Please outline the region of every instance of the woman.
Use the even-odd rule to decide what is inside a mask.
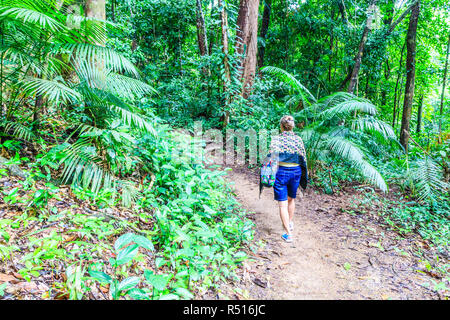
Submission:
[[[306,156],[303,142],[301,138],[292,131],[295,126],[293,117],[288,115],[281,118],[280,122],[281,134],[273,137],[271,143],[269,156],[273,155],[278,158],[278,170],[276,176],[274,187],[274,198],[279,204],[279,211],[281,220],[285,231],[282,235],[282,239],[288,242],[292,242],[293,219],[295,208],[295,200],[297,190],[300,184],[305,190],[307,181]]]

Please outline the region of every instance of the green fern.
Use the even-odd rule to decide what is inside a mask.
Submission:
[[[415,193],[419,200],[425,200],[436,199],[440,195],[448,193],[448,183],[444,182],[442,171],[440,167],[430,157],[426,157],[423,159],[419,159],[412,162],[409,171],[409,175],[412,180],[414,184],[415,189]]]
[[[33,101],[38,96],[42,98],[50,111],[57,111],[60,116],[66,113],[61,111],[77,110],[78,117],[68,117],[59,121],[76,128],[67,139],[61,152],[62,182],[87,188],[96,193],[103,188],[121,191],[123,203],[129,206],[138,196],[138,189],[126,178],[136,166],[142,166],[139,159],[130,155],[135,147],[136,136],[155,133],[152,121],[134,106],[134,102],[155,93],[154,88],[140,80],[140,73],[130,60],[113,50],[100,45],[106,38],[106,28],[112,28],[112,24],[101,20],[68,14],[52,0],[5,0],[0,3],[0,21],[2,25],[2,45],[0,49],[2,56],[1,82],[12,98],[7,102],[6,111],[8,119],[1,124],[10,134],[26,140],[35,139],[38,134],[27,125],[34,110],[19,118],[23,121],[12,121],[12,116],[15,120],[16,105],[23,105],[23,101]]]
[[[302,85],[300,81],[299,81],[292,75],[286,71],[282,69],[276,67],[270,66],[266,66],[261,69],[262,72],[277,77],[281,81],[293,89],[293,91],[299,96],[296,98],[297,102],[300,98],[307,106],[312,102],[316,102],[316,99],[305,86]]]

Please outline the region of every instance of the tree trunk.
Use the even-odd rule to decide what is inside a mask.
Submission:
[[[248,8],[250,0],[241,0],[240,3],[238,15],[236,23],[237,27],[236,32],[236,36],[235,51],[239,54],[243,54],[244,48],[246,41],[246,36],[248,33],[248,28],[249,8]]]
[[[389,58],[386,58],[384,66],[384,75],[385,81],[386,82],[382,83],[381,94],[381,105],[386,105],[387,101],[387,82],[390,77],[391,73],[389,62]]]
[[[349,23],[348,19],[348,16],[346,10],[344,2],[344,0],[337,0],[338,7],[341,14],[342,20],[347,27]]]
[[[197,16],[197,31],[198,45],[201,57],[208,54],[208,52],[207,37],[206,32],[204,15],[202,9],[201,1],[197,0],[196,3],[197,8],[196,12]]]
[[[389,9],[388,14],[384,22],[389,25],[385,34],[384,33],[384,37],[386,40],[400,22],[407,16],[408,12],[412,10],[412,8],[416,2],[414,2],[401,14],[402,15],[393,22],[392,21],[393,19],[391,9]],[[352,77],[352,73],[354,70],[353,68],[347,75],[342,82],[339,87],[339,90],[344,90],[345,87],[348,82]]]
[[[386,35],[384,36],[386,36],[390,35],[399,23],[405,18],[409,11],[410,11],[416,6],[419,1],[420,0],[417,0],[413,3],[406,9],[405,10],[399,18],[397,18],[395,22],[391,23]],[[392,17],[391,20],[392,22]]]
[[[258,50],[258,68],[262,68],[264,64],[264,59],[266,44],[266,37],[270,22],[270,17],[272,4],[272,0],[265,0],[263,15],[261,26],[261,32],[260,36],[263,40],[263,45],[260,46]]]
[[[367,98],[368,100],[369,96],[369,88],[370,74],[367,74],[365,88],[365,98]]]
[[[283,23],[282,25],[283,29],[285,46],[284,57],[284,69],[287,70],[288,70],[289,60],[289,36],[287,20],[288,20],[288,8],[289,4],[288,0],[285,0],[285,9]]]
[[[35,98],[35,104],[33,114],[33,131],[37,131],[40,127],[40,118],[41,110],[43,106],[43,98],[42,94],[38,93]]]
[[[417,123],[416,132],[419,133],[421,132],[422,114],[423,106],[423,101],[424,95],[422,94],[419,99],[419,102],[417,116]]]
[[[395,89],[394,90],[394,103],[393,116],[392,127],[395,127],[396,119],[397,98],[398,86],[400,79],[402,73],[401,73],[403,57],[403,53],[406,46],[406,40],[404,44],[402,47],[399,65],[398,72]]]
[[[228,45],[228,20],[226,8],[222,5],[222,1],[220,0],[218,2],[219,10],[221,10],[221,21],[222,47],[222,51],[224,55],[223,61],[225,77],[225,81],[223,83],[223,93],[222,93],[224,101],[223,106],[224,110],[223,117],[223,126],[224,128],[229,124],[230,120],[229,101],[229,97],[230,93],[228,91],[228,85],[230,84],[231,78],[229,62],[228,53],[229,50]]]
[[[386,105],[387,92],[387,88],[386,84],[389,79],[391,74],[390,70],[389,61],[389,55],[387,51],[386,53],[386,57],[385,62],[383,67],[384,69],[384,78],[385,80],[383,84],[382,82],[381,95],[381,103],[382,105]],[[395,5],[394,0],[388,0],[388,8],[387,8],[385,17],[383,20],[383,22],[385,26],[389,26],[392,22],[394,14],[394,9]]]
[[[246,99],[250,93],[256,70],[257,40],[258,16],[259,0],[241,0],[237,22],[237,34],[236,52],[240,54],[244,53],[244,57],[241,63],[242,73],[240,74],[242,82],[242,86],[241,95]]]
[[[116,22],[115,15],[115,0],[112,0],[111,5],[111,13],[112,21],[115,22]]]
[[[417,27],[420,9],[420,5],[417,1],[411,11],[411,12],[406,42],[407,49],[406,68],[406,80],[404,100],[402,119],[400,134],[400,143],[404,148],[406,153],[408,150],[408,144],[410,133],[410,123],[412,106],[414,95],[415,84],[416,42]]]
[[[331,83],[331,79],[333,55],[333,49],[334,37],[333,28],[330,28],[330,43],[329,50],[330,48],[330,53],[329,57],[330,57],[329,61],[328,72],[328,87]],[[334,17],[335,13],[334,7],[331,7],[331,20],[334,21]]]
[[[367,41],[368,35],[371,30],[376,7],[377,0],[372,0],[369,6],[368,11],[366,23],[361,39],[358,49],[358,52],[354,60],[355,61],[353,69],[350,77],[350,81],[347,92],[353,93],[355,88],[360,68],[365,45]]]
[[[442,119],[444,103],[445,91],[447,75],[449,58],[450,42],[450,33],[449,35],[447,47],[446,59],[445,64],[444,71],[442,88],[440,104],[440,110],[439,129],[439,135],[441,134],[442,126]]]

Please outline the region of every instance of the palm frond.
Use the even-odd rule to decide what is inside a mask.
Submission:
[[[369,163],[364,159],[364,154],[359,147],[352,142],[342,137],[338,136],[335,136],[328,139],[324,143],[329,147],[331,152],[336,155],[342,158],[346,159],[351,163],[353,168],[357,169],[364,178],[370,183],[380,188],[383,192],[387,192],[388,190],[387,184],[381,174]]]
[[[140,193],[140,192],[136,185],[130,181],[125,180],[121,180],[116,183],[121,187],[122,191],[122,205],[126,207],[130,207],[132,203],[136,201]]]
[[[370,116],[368,117],[353,119],[352,124],[352,128],[364,132],[372,133],[376,132],[382,135],[386,140],[391,139],[393,140],[397,138],[391,126],[383,121]]]
[[[111,188],[111,173],[102,166],[102,159],[97,156],[92,150],[92,142],[87,138],[82,138],[72,145],[69,143],[63,151],[66,155],[61,160],[61,164],[64,164],[64,168],[62,174],[62,179],[63,183],[81,184],[83,188],[87,188],[91,187],[92,192],[97,193],[103,185],[104,188]]]
[[[61,45],[55,45],[52,50],[56,53],[67,53],[72,55],[77,62],[87,61],[91,63],[102,63],[104,68],[112,70],[117,73],[125,72],[134,76],[135,77],[139,77],[139,73],[138,71],[131,61],[122,55],[109,48],[103,47],[98,45],[86,43],[68,43]]]
[[[328,138],[323,141],[324,144],[331,152],[340,157],[348,160],[352,162],[359,162],[363,161],[364,154],[361,150],[357,145],[341,136],[332,136],[334,137],[329,136]]]
[[[21,82],[21,88],[26,92],[30,94],[37,95],[41,95],[51,102],[57,105],[61,102],[64,103],[80,99],[80,94],[76,91],[70,88],[63,83],[63,79],[60,77],[53,80],[47,80],[38,78],[28,77]]]
[[[96,88],[127,99],[132,99],[136,97],[141,97],[147,94],[158,92],[153,87],[139,80],[121,74],[115,73],[106,68],[101,68],[94,63],[87,61],[76,61],[75,66],[75,70],[80,80],[87,84],[90,88]]]
[[[31,23],[37,27],[48,30],[54,32],[60,32],[65,29],[64,25],[58,21],[46,14],[38,11],[27,8],[16,7],[0,6],[0,19],[13,19],[18,20],[25,25],[29,25]]]
[[[122,121],[128,125],[134,127],[136,127],[144,131],[153,135],[157,134],[152,124],[143,116],[138,114],[138,113],[128,110],[117,105],[110,105],[109,108],[113,111],[121,115]]]
[[[122,96],[128,99],[132,99],[136,96],[141,97],[147,94],[153,93],[157,93],[156,89],[149,85],[139,80],[128,77],[120,74],[114,73],[110,73],[106,79],[105,85],[111,91],[116,93],[120,96]]]
[[[409,173],[417,189],[416,193],[418,196],[419,200],[432,199],[436,198],[440,194],[448,192],[448,183],[445,182],[443,178],[441,169],[438,166],[431,158],[427,157],[426,158],[417,160],[411,163],[410,171]]]
[[[317,101],[317,104],[322,105],[326,108],[330,106],[331,105],[335,105],[356,98],[356,96],[350,93],[346,92],[336,92],[332,94],[322,98]]]
[[[31,142],[35,139],[35,134],[33,133],[31,128],[21,123],[10,121],[3,120],[5,121],[1,122],[0,121],[0,126],[4,126],[5,130],[5,132],[12,131],[12,135],[20,139],[22,139],[26,141]]]
[[[359,112],[371,115],[376,115],[377,113],[376,107],[369,101],[365,99],[361,98],[356,98],[355,98],[341,102],[334,106],[324,110],[324,111],[320,112],[319,116],[324,119],[330,119],[336,117],[341,117],[350,115],[352,113]]]
[[[316,102],[316,98],[311,94],[309,90],[298,81],[293,75],[282,69],[275,67],[271,66],[267,66],[263,68],[262,67],[261,71],[268,74],[272,75],[278,78],[279,80],[293,88],[297,93],[301,95],[302,99],[308,104],[311,102],[309,101]]]
[[[354,162],[355,167],[359,169],[359,171],[366,180],[370,183],[376,186],[385,193],[388,192],[388,187],[383,177],[376,168],[371,165],[371,164],[364,160],[358,162]]]

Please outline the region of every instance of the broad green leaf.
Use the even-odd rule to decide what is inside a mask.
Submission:
[[[154,273],[148,270],[144,270],[144,275],[149,284],[150,284],[156,289],[160,291],[164,290],[166,287],[169,281],[172,277],[171,275],[167,275],[163,274],[162,275],[152,274]]]
[[[140,280],[139,277],[130,277],[121,281],[118,288],[121,291],[125,291],[134,287],[139,284]]]
[[[179,300],[179,296],[174,294],[168,294],[164,295],[160,297],[159,296],[159,300]]]
[[[116,251],[117,251],[123,247],[124,246],[132,242],[135,235],[132,233],[126,233],[119,237],[115,242],[114,247]]]
[[[102,283],[111,283],[112,279],[110,276],[105,273],[101,271],[90,270],[89,273],[93,278],[101,282]]]
[[[119,284],[117,280],[115,280],[111,283],[110,288],[110,292],[114,300],[118,299],[120,296]]]
[[[175,292],[183,298],[186,299],[192,299],[194,296],[190,291],[185,288],[180,287],[175,289]]]
[[[143,236],[137,235],[136,234],[133,238],[133,241],[140,246],[148,250],[149,250],[153,251],[154,249],[153,243],[150,240]]]
[[[118,266],[126,263],[130,261],[135,257],[138,252],[139,246],[135,244],[131,245],[129,245],[129,246],[121,250],[117,256],[116,262]]]
[[[131,288],[127,293],[132,299],[139,300],[148,300],[149,298],[149,294],[147,294],[144,290],[137,288]]]

